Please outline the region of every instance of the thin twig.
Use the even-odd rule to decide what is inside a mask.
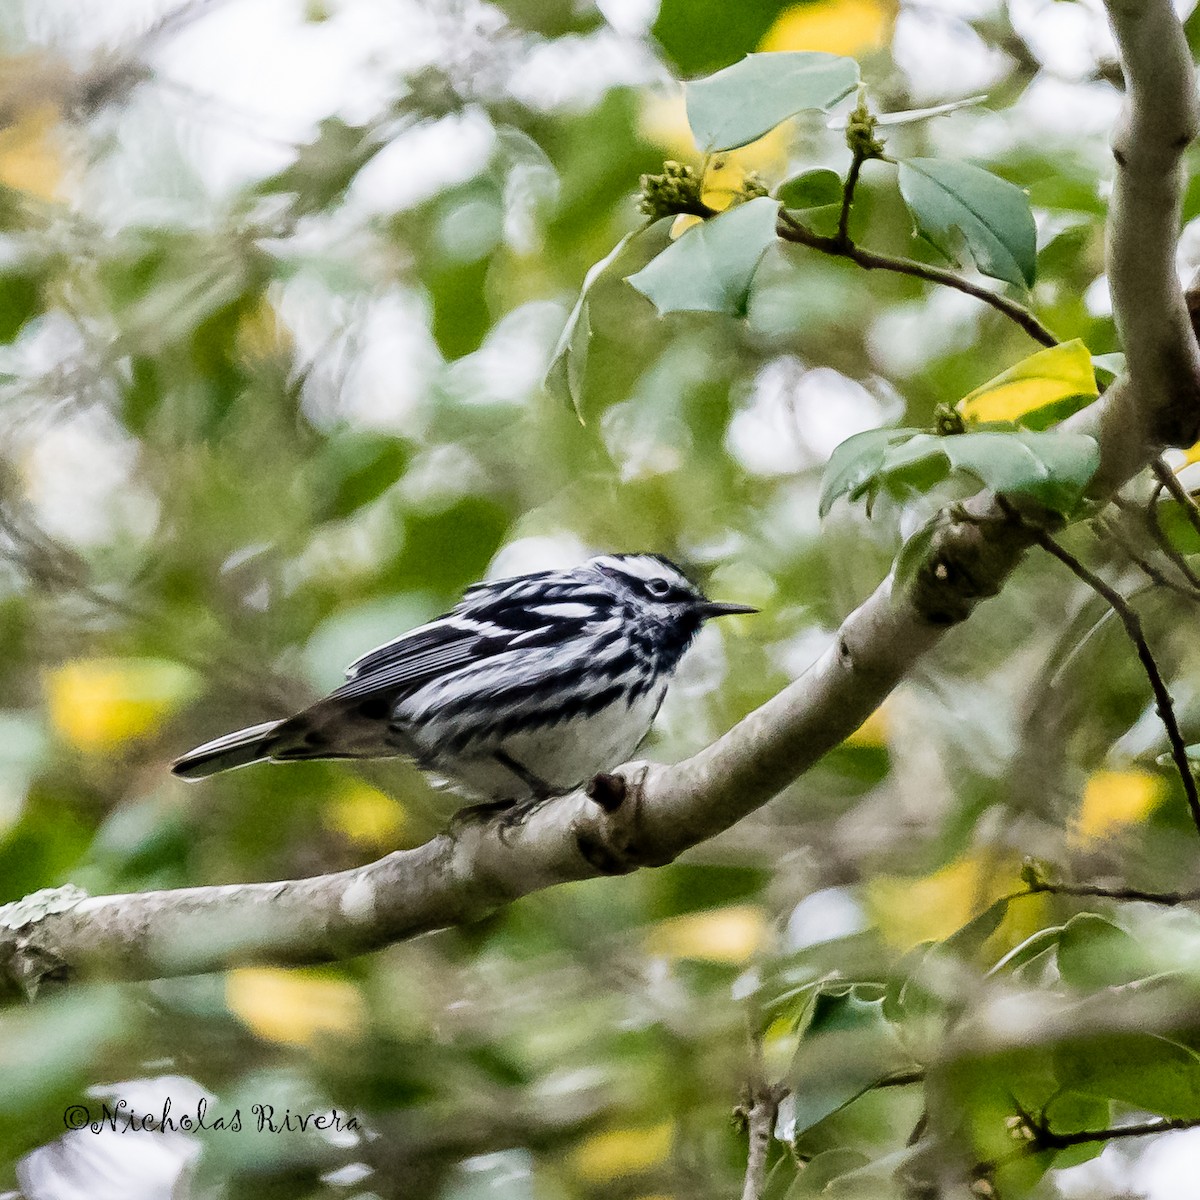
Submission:
[[[1030,883],[1027,895],[1044,894],[1053,894],[1076,897],[1101,898],[1118,901],[1145,902],[1169,907],[1200,900],[1200,889],[1178,892],[1154,892],[1133,888],[1108,888],[1100,885],[1052,883],[1043,880]]]
[[[1154,693],[1158,713],[1167,732],[1173,759],[1178,770],[1196,830],[1200,833],[1200,796],[1186,751],[1186,743],[1180,730],[1169,691],[1146,639],[1140,617],[1120,593],[1061,546],[1045,530],[1025,521],[1026,527],[1036,543],[1061,562],[1081,580],[1106,600],[1118,617],[1135,646]],[[1012,516],[1022,519],[1001,497],[1001,503]]]
[[[879,1089],[910,1086],[925,1082],[925,1072],[921,1070],[912,1070],[895,1073],[885,1077],[873,1085],[873,1089]]]
[[[1154,584],[1172,591],[1193,602],[1200,602],[1200,587],[1191,585],[1190,581],[1182,583],[1169,577],[1153,563],[1142,555],[1139,549],[1115,522],[1097,520],[1092,526],[1098,538],[1105,534],[1116,543],[1135,566]]]
[[[848,251],[854,248],[849,236],[849,223],[856,185],[865,158],[861,153],[855,152],[843,188],[842,204],[836,236],[836,241]]]
[[[1200,592],[1200,577],[1190,566],[1182,554],[1173,544],[1161,526],[1157,509],[1157,498],[1162,489],[1161,482],[1156,488],[1154,494],[1145,508],[1120,497],[1114,497],[1114,503],[1122,510],[1137,515],[1145,524],[1148,530],[1160,549],[1193,588]]]
[[[1034,1129],[1035,1137],[1030,1146],[1033,1152],[1042,1149],[1064,1149],[1080,1145],[1107,1142],[1124,1138],[1149,1136],[1165,1132],[1185,1130],[1200,1127],[1200,1118],[1181,1119],[1175,1118],[1164,1118],[1156,1120],[1097,1130],[1090,1130],[1064,1134],[1053,1133],[1046,1129]]]
[[[1160,457],[1151,463],[1151,469],[1160,483],[1183,508],[1186,515],[1196,532],[1200,535],[1200,507],[1175,474]]]
[[[988,1164],[981,1164],[976,1170],[994,1168],[1004,1162],[1048,1150],[1062,1150],[1081,1145],[1103,1143],[1125,1138],[1149,1136],[1172,1131],[1180,1131],[1200,1127],[1200,1118],[1163,1118],[1121,1126],[1067,1133],[1054,1133],[1044,1118],[1033,1117],[1014,1101],[1017,1117],[1010,1119],[1026,1140],[1024,1144],[1012,1154]]]
[[[865,269],[881,269],[907,275],[949,287],[974,297],[990,305],[1018,324],[1030,337],[1048,347],[1058,345],[1058,339],[1024,306],[974,283],[956,273],[909,259],[881,254],[862,248],[841,235],[830,237],[818,234],[800,222],[786,210],[780,210],[776,233],[784,240],[808,246],[834,256],[847,258]]]
[[[768,1083],[765,1077],[760,1036],[751,1036],[752,1065],[744,1102],[734,1114],[745,1126],[748,1137],[747,1163],[741,1200],[762,1200],[767,1179],[767,1167],[771,1142],[781,1102],[788,1090],[781,1085]]]

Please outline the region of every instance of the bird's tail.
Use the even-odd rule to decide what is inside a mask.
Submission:
[[[173,762],[171,769],[174,774],[186,779],[200,779],[227,770],[247,765],[269,757],[276,740],[274,735],[283,721],[270,721],[228,734],[200,746],[184,754]]]

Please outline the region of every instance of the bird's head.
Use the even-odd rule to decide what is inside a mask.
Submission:
[[[603,576],[629,606],[658,623],[673,625],[694,634],[705,620],[716,616],[758,612],[755,608],[746,605],[709,600],[679,567],[663,556],[643,553],[603,555],[590,560],[588,566]]]

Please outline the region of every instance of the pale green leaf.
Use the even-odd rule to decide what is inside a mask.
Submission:
[[[789,117],[803,110],[827,110],[854,91],[859,81],[859,68],[853,59],[820,52],[779,52],[752,54],[713,75],[685,84],[688,120],[697,143],[706,152],[723,151],[743,146],[762,136]]]
[[[778,202],[765,196],[738,205],[686,231],[646,266],[627,280],[634,288],[653,302],[661,314],[686,311],[709,311],[744,316],[752,279],[768,246],[774,241]]]
[[[1024,287],[1032,286],[1036,273],[1036,228],[1026,192],[974,165],[958,161],[916,157],[899,162],[900,190],[920,233],[942,253],[953,261],[956,241],[961,236],[981,273]]]
[[[776,197],[785,208],[804,210],[841,204],[843,195],[843,182],[835,171],[825,168],[820,168],[806,171],[787,180],[776,189]]]
[[[561,396],[571,403],[577,415],[581,416],[583,388],[591,330],[587,303],[589,290],[601,275],[620,255],[630,240],[632,233],[621,238],[611,251],[588,270],[584,278],[580,293],[569,315],[555,347],[545,376],[544,385],[553,394]]]

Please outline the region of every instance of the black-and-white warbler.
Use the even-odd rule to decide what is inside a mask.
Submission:
[[[364,655],[347,669],[348,682],[298,715],[231,733],[190,751],[173,764],[174,773],[192,780],[262,760],[407,757],[466,793],[502,805],[525,806],[568,791],[628,759],[649,732],[676,666],[708,617],[757,611],[747,606],[709,601],[671,561],[652,554],[598,556],[570,570],[542,572],[473,585],[451,612]]]

